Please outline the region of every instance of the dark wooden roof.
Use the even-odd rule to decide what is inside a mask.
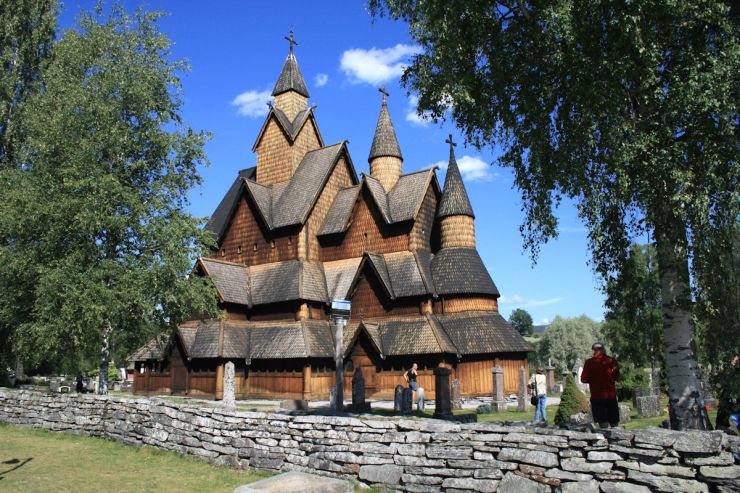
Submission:
[[[437,293],[441,295],[458,294],[472,294],[491,295],[496,297],[501,296],[478,253],[475,248],[449,248],[440,250],[431,261],[431,270]]]
[[[359,198],[362,187],[366,187],[386,224],[393,224],[415,219],[420,209],[426,193],[431,183],[436,181],[433,169],[427,169],[401,176],[392,189],[388,193],[376,178],[363,174],[362,181],[359,186],[340,190],[331,207],[318,234],[320,236],[345,232],[350,222],[352,209]]]
[[[292,51],[291,51],[286,59],[284,65],[272,92],[272,96],[276,96],[285,92],[294,91],[308,98],[309,94],[307,87],[298,66],[297,61]]]
[[[243,179],[253,180],[256,176],[256,167],[251,167],[239,171],[238,175],[219,204],[206,225],[205,229],[211,232],[220,240],[225,231],[229,221],[233,213],[241,193],[243,186]]]
[[[127,357],[125,361],[130,362],[152,360],[161,360],[166,354],[170,346],[172,339],[172,333],[168,331],[159,334],[143,346],[139,348]]]
[[[433,315],[441,325],[448,336],[461,355],[503,352],[527,352],[535,350],[532,346],[524,340],[521,336],[500,314],[492,312],[463,312],[443,315]]]
[[[249,280],[247,268],[241,265],[230,263],[208,258],[203,258],[198,261],[205,271],[205,272],[212,280],[220,297],[223,302],[239,304],[251,306]]]
[[[454,154],[454,149],[450,145],[450,156],[442,195],[437,214],[438,218],[456,215],[465,215],[471,217],[475,217]]]
[[[402,156],[395,132],[387,107],[385,99],[383,100],[368,160],[371,160],[377,157],[388,156],[396,157],[402,160]]]

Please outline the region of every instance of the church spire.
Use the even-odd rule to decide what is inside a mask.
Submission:
[[[442,197],[438,208],[437,217],[440,221],[441,243],[441,248],[475,248],[475,241],[474,214],[455,158],[454,149],[455,144],[452,140],[452,134],[445,142],[450,143],[450,155]]]
[[[306,98],[310,97],[309,96],[308,90],[299,68],[294,53],[294,46],[299,44],[295,41],[293,31],[290,31],[290,34],[284,38],[289,41],[290,51],[274,88],[272,92],[272,96],[277,96],[286,92],[294,91]]]
[[[386,191],[389,191],[396,183],[402,172],[402,163],[403,159],[392,122],[387,107],[387,97],[389,94],[383,86],[378,90],[383,95],[381,109],[376,128],[368,160],[370,164],[370,175],[378,179],[381,183]]]

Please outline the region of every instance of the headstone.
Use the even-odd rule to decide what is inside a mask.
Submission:
[[[526,412],[529,410],[530,406],[529,398],[527,390],[527,385],[526,372],[524,367],[520,367],[519,372],[519,389],[517,397],[517,407],[518,411]]]
[[[352,412],[359,413],[365,413],[370,411],[370,403],[365,401],[365,381],[360,367],[356,367],[353,375],[352,382]]]
[[[60,392],[60,379],[56,378],[51,378],[53,379],[50,379],[49,391],[52,393],[56,393]]]
[[[634,407],[637,407],[637,399],[643,397],[647,395],[650,395],[650,391],[646,391],[643,387],[638,387],[633,390],[633,394],[632,401]]]
[[[288,399],[280,402],[279,409],[286,412],[291,413],[307,413],[309,410],[309,401],[305,400],[294,400]]]
[[[230,361],[225,364],[224,374],[223,395],[223,406],[227,409],[235,409],[236,405],[235,398],[235,388],[236,384],[235,379],[235,367],[233,362]]]
[[[493,400],[491,406],[493,412],[505,412],[507,408],[504,391],[504,375],[503,369],[499,366],[495,366],[492,371],[493,377]]]
[[[422,414],[425,410],[425,392],[424,388],[420,387],[418,387],[416,392],[417,394],[417,411],[421,412]]]
[[[661,412],[659,397],[655,395],[646,395],[644,396],[635,397],[635,405],[638,417],[652,417],[659,416]]]
[[[449,378],[452,371],[448,368],[442,367],[434,368],[435,382],[435,411],[432,417],[439,419],[452,419],[452,408],[450,386],[450,382]]]
[[[651,371],[651,390],[653,395],[660,396],[661,392],[660,379],[660,368],[655,367]]]
[[[555,368],[549,364],[545,369],[546,371],[546,382],[547,392],[550,393],[554,391],[555,385],[555,378],[554,374]]]
[[[619,415],[620,423],[630,422],[631,420],[631,408],[626,404],[619,404]]]
[[[453,379],[451,386],[451,395],[452,409],[462,409],[462,400],[460,387],[460,383],[458,379]]]
[[[330,387],[329,393],[330,409],[335,410],[337,409],[336,402],[337,398],[336,393],[336,385]]]
[[[553,389],[553,393],[557,393],[562,394],[562,393],[564,389],[563,384],[559,383],[558,383],[554,385]]]
[[[411,388],[406,387],[402,387],[401,398],[401,406],[400,411],[402,415],[411,415],[412,411],[413,392]]]
[[[404,386],[400,385],[395,386],[394,399],[394,413],[400,413],[402,409],[402,399]]]

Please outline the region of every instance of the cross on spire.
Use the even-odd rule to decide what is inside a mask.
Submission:
[[[290,34],[283,39],[285,39],[289,41],[290,49],[290,53],[293,54],[294,46],[299,44],[294,38],[294,33],[292,30],[288,33]]]
[[[386,99],[388,95],[389,97],[389,93],[386,89],[385,84],[378,89],[379,92],[383,94],[382,100],[382,104],[386,105]]]
[[[451,149],[457,145],[457,144],[453,142],[452,138],[452,134],[449,134],[448,140],[447,138],[445,141],[445,143],[451,144],[450,145],[451,152],[453,150]]]

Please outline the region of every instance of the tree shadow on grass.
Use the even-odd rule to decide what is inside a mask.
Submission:
[[[29,458],[23,460],[17,459],[11,459],[4,461],[0,464],[13,466],[6,470],[0,471],[0,480],[4,479],[5,475],[13,471],[22,467],[32,460],[33,458],[29,457]]]

